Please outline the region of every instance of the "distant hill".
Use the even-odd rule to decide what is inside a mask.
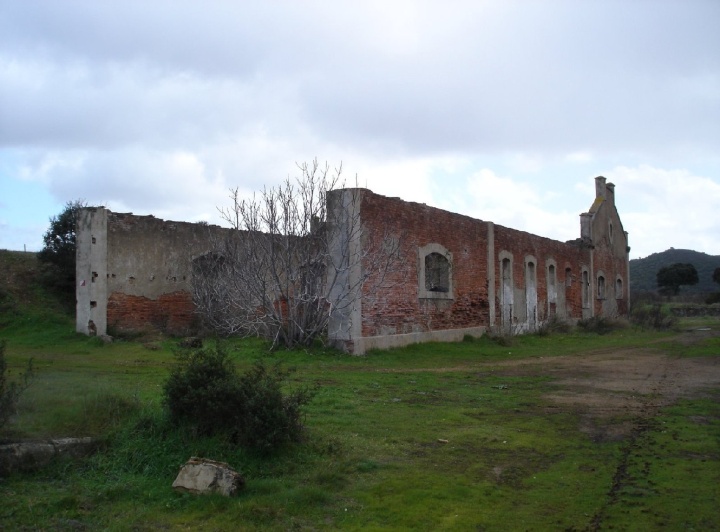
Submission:
[[[692,286],[681,286],[680,294],[693,294],[720,291],[720,286],[712,281],[712,275],[715,268],[720,267],[720,255],[714,256],[691,250],[677,249],[671,248],[662,252],[652,254],[644,258],[630,260],[630,275],[631,279],[630,286],[631,291],[657,291],[657,283],[656,274],[660,268],[677,263],[690,263],[696,268],[699,278],[699,284]]]

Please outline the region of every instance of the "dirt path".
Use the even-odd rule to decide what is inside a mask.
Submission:
[[[630,474],[642,476],[648,474],[650,463],[638,472],[632,461],[635,456],[652,456],[652,438],[646,437],[654,431],[661,430],[660,409],[686,398],[717,397],[720,389],[720,356],[682,357],[669,355],[652,344],[669,341],[664,338],[642,347],[619,349],[603,349],[576,355],[527,358],[498,362],[476,363],[440,368],[418,368],[414,370],[377,370],[383,372],[483,372],[492,368],[494,376],[551,376],[552,391],[543,396],[542,408],[548,413],[571,412],[576,413],[580,421],[579,429],[596,442],[618,442],[620,451],[610,487],[596,514],[590,517],[587,530],[600,530],[623,490],[639,480]],[[708,338],[720,336],[720,326],[683,332],[670,340],[681,345],[690,346]],[[697,416],[697,423],[707,423],[701,416]]]
[[[597,441],[622,440],[636,429],[639,418],[653,417],[660,408],[671,404],[682,398],[694,398],[720,387],[720,357],[682,358],[665,354],[651,344],[637,348],[596,350],[582,355],[569,355],[520,359],[440,368],[417,368],[417,372],[466,372],[491,367],[495,370],[495,375],[552,375],[555,391],[546,395],[548,411],[573,411],[581,416],[581,429]],[[707,338],[720,336],[720,326],[681,333],[671,340],[688,346]],[[396,370],[378,370],[391,373]]]
[[[661,408],[672,404],[680,399],[698,397],[708,394],[716,394],[720,384],[720,357],[684,358],[666,355],[651,346],[633,349],[605,350],[577,356],[563,356],[544,359],[530,359],[506,362],[501,365],[508,374],[550,374],[556,377],[554,383],[558,388],[544,397],[548,400],[548,410],[573,411],[580,416],[580,429],[596,441],[621,441],[620,453],[610,487],[602,504],[590,521],[589,530],[601,530],[608,514],[617,502],[622,489],[638,480],[630,476],[632,457],[650,453],[651,440],[645,437],[648,431],[661,430],[657,416]],[[691,345],[708,337],[720,335],[720,330],[703,330],[684,333],[673,340],[684,345]],[[648,474],[650,466],[647,462],[645,468],[636,475]]]

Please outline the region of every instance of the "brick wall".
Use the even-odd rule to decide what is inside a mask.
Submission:
[[[349,323],[344,330],[356,332],[341,338],[340,344],[352,350],[362,337],[366,346],[400,345],[405,341],[422,341],[435,338],[421,333],[440,331],[476,331],[481,328],[515,333],[534,330],[553,318],[573,321],[597,315],[609,316],[626,315],[629,303],[627,274],[628,256],[627,238],[614,205],[614,187],[601,178],[596,179],[598,194],[589,212],[582,216],[581,238],[568,242],[562,242],[416,203],[381,196],[366,190],[361,194],[360,215],[363,231],[362,247],[369,256],[373,256],[372,248],[385,238],[392,237],[401,241],[399,266],[380,282],[379,275],[371,275],[364,289],[360,312],[349,316]],[[451,265],[451,288],[448,293],[431,293],[425,283],[424,257],[436,252],[447,257]],[[605,280],[605,296],[599,297],[598,278],[601,274]],[[617,298],[615,294],[618,279],[623,287]],[[370,271],[366,259],[363,272]],[[503,260],[508,266],[504,273]]]
[[[553,313],[559,318],[581,319],[581,288],[580,277],[581,267],[590,265],[590,250],[577,243],[566,243],[542,237],[525,232],[496,225],[495,229],[494,264],[497,272],[495,278],[496,307],[498,311],[497,322],[500,326],[502,283],[502,275],[500,269],[501,256],[512,255],[512,275],[514,294],[514,304],[521,306],[514,314],[514,324],[527,318],[522,306],[527,304],[524,294],[526,285],[526,262],[534,259],[537,291],[537,320],[541,322],[551,317]],[[551,264],[555,266],[555,283],[556,299],[553,305],[548,298],[548,269]]]
[[[488,322],[487,249],[487,224],[483,221],[445,211],[422,204],[406,202],[396,198],[388,198],[366,191],[361,206],[361,216],[366,240],[376,242],[388,234],[399,238],[402,243],[400,264],[381,287],[371,280],[366,285],[362,306],[362,335],[369,336],[406,333],[431,330],[483,326]],[[432,243],[440,244],[452,254],[452,279],[453,299],[427,299],[419,297],[419,262],[418,249]]]
[[[114,291],[110,296],[107,307],[107,315],[108,329],[111,334],[128,333],[156,329],[175,335],[186,335],[193,331],[196,321],[191,293],[184,291],[178,291],[167,294],[163,294],[154,300],[143,296],[129,295]]]

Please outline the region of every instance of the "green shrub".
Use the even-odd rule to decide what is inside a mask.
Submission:
[[[567,321],[560,319],[556,314],[549,319],[542,323],[542,325],[538,328],[537,333],[540,336],[548,336],[552,334],[567,333],[571,331],[571,325]]]
[[[634,306],[630,318],[632,323],[644,329],[648,329],[665,330],[670,329],[676,326],[678,322],[678,318],[671,313],[660,304],[647,304]]]
[[[225,430],[236,425],[236,405],[239,392],[239,380],[234,366],[223,349],[219,347],[202,349],[190,352],[181,352],[177,354],[178,363],[172,371],[164,386],[164,402],[169,411],[170,419],[177,424],[186,424],[199,435],[209,435],[220,429]]]
[[[299,441],[303,432],[302,407],[310,401],[314,392],[306,387],[284,394],[281,387],[289,374],[277,365],[268,367],[262,362],[256,362],[251,369],[242,375],[238,374],[224,349],[219,347],[201,349],[178,355],[178,363],[171,373],[164,387],[164,402],[169,412],[171,422],[177,425],[185,425],[198,435],[209,436],[223,434],[244,447],[267,453],[287,443]]]
[[[595,316],[590,318],[578,321],[577,326],[582,332],[591,333],[602,335],[618,330],[624,329],[628,326],[627,322],[619,319],[601,316]]]
[[[718,303],[720,303],[720,292],[713,292],[708,295],[706,300],[706,304],[710,304],[710,305]]]
[[[33,368],[32,359],[29,360],[26,370],[20,377],[19,382],[10,382],[6,374],[7,364],[5,358],[5,352],[6,342],[0,339],[0,427],[1,429],[15,412],[18,400],[23,391],[27,388],[33,375]]]
[[[284,395],[281,386],[290,373],[281,370],[279,365],[268,367],[258,361],[251,369],[240,378],[240,396],[243,404],[240,410],[243,416],[241,423],[242,430],[238,434],[240,442],[246,446],[268,452],[286,443],[299,441],[303,433],[302,409],[313,397],[314,389],[304,387]]]
[[[513,333],[502,331],[504,332],[492,332],[488,334],[488,338],[493,342],[500,346],[505,347],[510,347],[514,346],[517,342],[517,337]]]

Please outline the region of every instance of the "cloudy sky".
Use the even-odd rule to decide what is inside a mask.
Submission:
[[[579,214],[588,210],[594,197],[594,176],[603,175],[616,184],[617,205],[635,258],[676,246],[720,255],[720,3],[716,0],[632,0],[312,1],[196,1],[0,0],[0,248],[39,250],[49,217],[59,213],[67,201],[80,199],[118,211],[153,215],[167,219],[219,223],[217,208],[228,205],[228,190],[238,186],[245,194],[297,174],[295,163],[316,159],[343,166],[345,177],[384,195],[397,196],[561,240],[579,237]]]

